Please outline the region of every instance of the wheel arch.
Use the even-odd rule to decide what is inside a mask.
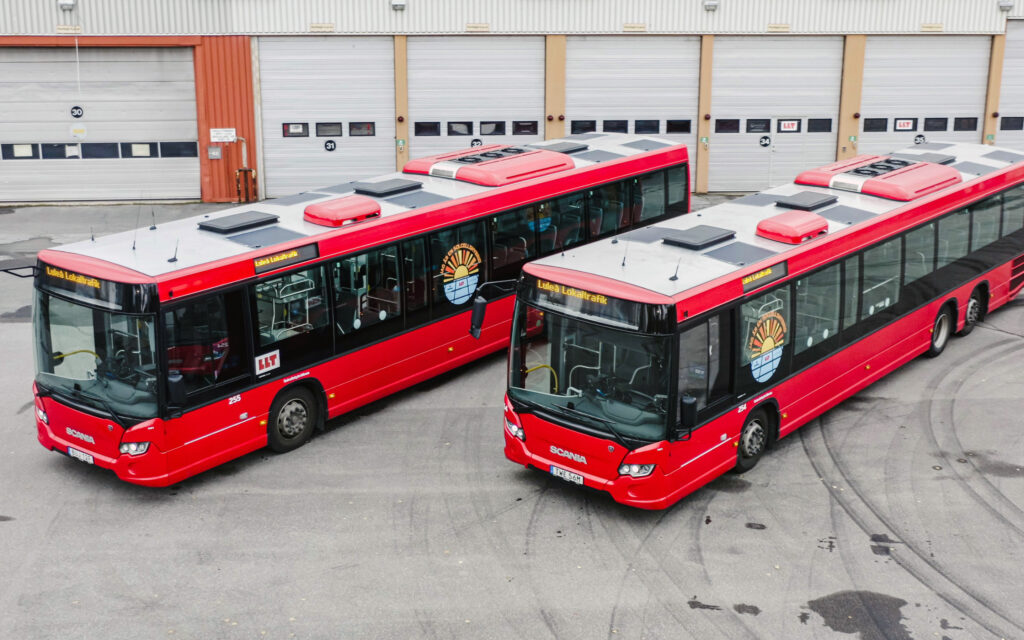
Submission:
[[[317,403],[317,423],[314,427],[318,430],[324,430],[327,418],[327,404],[326,393],[322,384],[317,378],[310,377],[306,377],[302,379],[288,384],[277,391],[271,401],[270,408],[272,408],[279,398],[284,394],[291,390],[298,388],[304,388],[312,394]]]
[[[767,448],[771,448],[779,439],[779,432],[781,421],[781,411],[777,398],[769,397],[751,407],[744,418],[744,425],[750,415],[755,411],[760,410],[764,412],[769,423],[770,431],[767,446]]]

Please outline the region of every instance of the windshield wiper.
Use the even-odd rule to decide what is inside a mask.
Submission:
[[[571,415],[595,421],[605,425],[610,433],[622,446],[628,449],[632,448],[626,442],[622,435],[614,428],[614,422],[610,420],[596,416],[590,414],[573,408],[552,403],[549,408],[554,408],[564,415]]]
[[[72,391],[73,394],[81,398],[86,398],[98,402],[108,413],[115,422],[123,429],[128,429],[122,417],[113,410],[107,401],[98,395],[85,392],[76,384]]]

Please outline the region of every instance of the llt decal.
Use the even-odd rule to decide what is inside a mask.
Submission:
[[[257,375],[259,375],[280,367],[280,354],[278,349],[272,352],[255,357],[256,371]]]

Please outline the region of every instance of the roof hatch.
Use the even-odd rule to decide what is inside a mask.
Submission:
[[[412,180],[396,178],[377,182],[357,182],[352,184],[354,191],[358,194],[380,197],[386,197],[412,190],[422,188],[422,183]]]
[[[812,211],[802,210],[791,210],[760,221],[757,226],[757,235],[767,239],[790,244],[798,244],[827,233],[828,227],[828,220]]]
[[[673,230],[665,229],[662,238],[664,243],[693,250],[701,250],[735,237],[735,231],[709,225],[699,225],[685,230]]]
[[[483,186],[501,186],[574,168],[575,164],[567,155],[544,149],[530,150],[518,147],[493,145],[410,161],[403,168],[404,173],[422,174],[455,179]]]
[[[798,184],[835,188],[900,201],[909,201],[963,181],[960,172],[951,167],[930,162],[912,160],[908,157],[859,156],[848,161],[839,162],[802,173],[794,180]]]
[[[261,211],[251,210],[199,222],[198,225],[199,229],[222,234],[228,234],[268,224],[275,223],[279,220],[279,216]]]
[[[323,226],[336,227],[380,216],[381,206],[376,200],[360,195],[351,195],[310,205],[305,208],[304,219],[309,222]]]

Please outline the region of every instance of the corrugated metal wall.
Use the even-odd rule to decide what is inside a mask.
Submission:
[[[320,30],[348,34],[450,34],[467,32],[467,25],[484,25],[492,33],[610,34],[638,28],[653,33],[759,34],[787,27],[789,33],[816,34],[862,33],[873,34],[921,33],[923,25],[938,25],[944,33],[1004,33],[1006,16],[1024,17],[1024,0],[1017,0],[1011,12],[999,11],[997,0],[910,0],[888,1],[854,0],[719,0],[716,11],[705,11],[702,0],[555,0],[540,2],[520,0],[406,0],[406,9],[396,12],[388,0],[355,3],[324,0],[80,0],[74,11],[62,12],[54,0],[3,0],[0,4],[0,35],[52,35],[80,25],[82,35],[297,34]]]

